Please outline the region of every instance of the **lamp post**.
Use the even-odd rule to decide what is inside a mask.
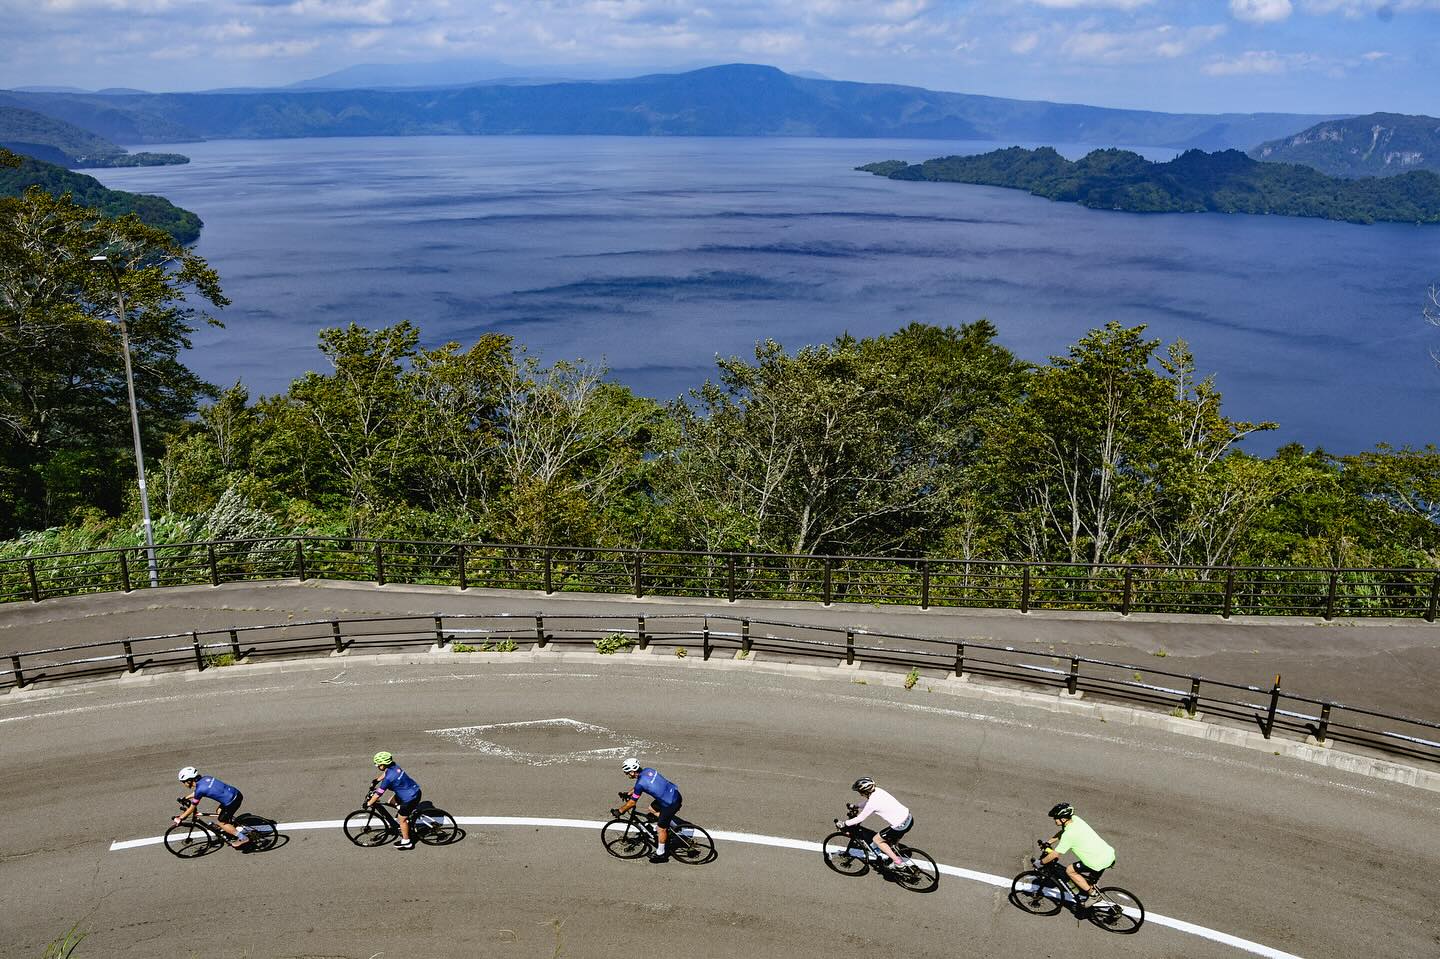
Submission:
[[[117,317],[122,339],[122,347],[139,489],[141,500],[150,587],[158,587],[158,575],[143,456],[140,430],[131,363],[124,299],[119,273],[114,263],[106,255],[97,255],[90,258],[91,263],[105,266],[115,284],[117,300]]]

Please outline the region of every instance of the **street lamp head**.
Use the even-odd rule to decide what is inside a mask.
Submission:
[[[107,256],[103,254],[98,254],[89,258],[89,262],[94,263],[108,263],[109,261]]]

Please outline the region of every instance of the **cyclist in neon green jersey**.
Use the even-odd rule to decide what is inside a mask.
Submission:
[[[1082,894],[1082,901],[1090,896],[1092,887],[1106,870],[1115,864],[1116,858],[1115,850],[1099,836],[1091,826],[1075,814],[1070,803],[1059,803],[1049,811],[1049,815],[1060,828],[1056,835],[1045,841],[1046,851],[1039,864],[1054,862],[1067,852],[1074,854],[1078,862],[1074,864],[1066,864],[1066,873]]]

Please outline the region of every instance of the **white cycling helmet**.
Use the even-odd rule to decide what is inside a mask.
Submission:
[[[641,766],[640,762],[635,757],[631,757],[624,760],[622,764],[622,771],[627,774],[640,772]]]
[[[200,773],[194,766],[186,766],[179,770],[178,779],[181,783],[200,778]]]

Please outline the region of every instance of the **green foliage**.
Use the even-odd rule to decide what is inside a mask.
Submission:
[[[608,655],[628,650],[635,645],[635,639],[623,633],[613,632],[593,641],[596,651],[601,654]]]
[[[187,156],[169,153],[144,153],[130,154],[123,148],[78,126],[32,110],[0,105],[0,144],[35,159],[68,167],[124,167],[181,164],[190,162]]]
[[[509,639],[499,640],[500,641],[482,643],[473,645],[459,642],[451,644],[452,651],[456,653],[495,652],[514,652],[518,648],[515,642]]]
[[[237,661],[233,653],[217,653],[205,654],[203,658],[206,667],[224,667],[234,665]]]
[[[919,681],[920,677],[919,669],[912,668],[906,676],[904,683],[904,688],[911,691]]]
[[[176,206],[162,197],[111,190],[92,177],[67,170],[60,166],[25,157],[17,168],[0,168],[0,197],[20,197],[35,189],[58,198],[68,195],[76,205],[93,210],[101,217],[118,218],[134,215],[142,224],[168,233],[176,243],[189,244],[198,239],[203,223],[196,214]]]
[[[41,959],[71,959],[82,941],[89,935],[80,931],[78,923],[68,931],[48,944],[41,956]]]
[[[1027,190],[1036,195],[1095,208],[1140,212],[1212,212],[1288,215],[1365,222],[1440,223],[1440,175],[1424,169],[1382,179],[1345,180],[1327,176],[1310,167],[1283,163],[1261,163],[1234,149],[1212,153],[1192,149],[1168,162],[1152,163],[1135,153],[1117,149],[1097,150],[1072,163],[1048,147],[1032,150],[1014,147],[974,156],[949,156],[895,169],[892,162],[868,165],[872,172],[894,179],[976,183]]]

